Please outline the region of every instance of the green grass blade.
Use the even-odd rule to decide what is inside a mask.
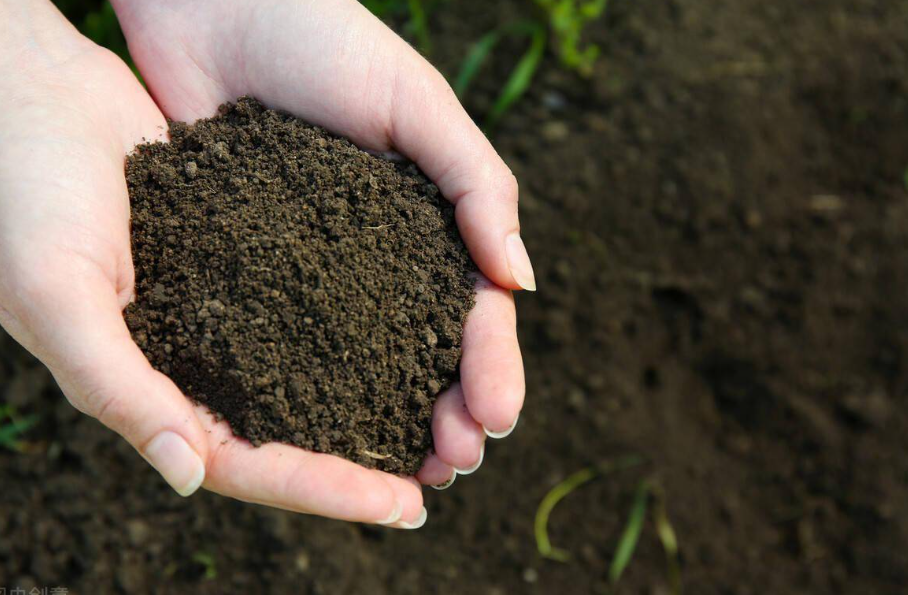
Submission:
[[[564,497],[584,484],[595,478],[598,474],[595,468],[589,467],[573,474],[557,485],[544,497],[537,510],[534,526],[534,530],[538,550],[541,555],[554,560],[563,562],[568,560],[570,556],[566,551],[553,547],[549,538],[547,528],[549,516],[554,508]]]
[[[462,98],[473,81],[488,57],[501,38],[501,30],[495,30],[486,34],[475,43],[465,57],[453,86],[455,92],[458,97]]]
[[[471,48],[461,65],[458,75],[454,82],[453,87],[458,97],[462,97],[499,42],[506,36],[532,36],[541,25],[532,21],[522,21],[499,27],[481,37]]]
[[[530,85],[545,51],[547,36],[546,30],[540,26],[535,28],[530,46],[526,52],[515,67],[486,119],[486,128],[489,129],[495,126],[501,117],[526,91]]]
[[[590,0],[582,4],[579,8],[580,13],[585,20],[592,20],[601,16],[607,8],[608,0]]]
[[[203,566],[204,570],[204,576],[205,580],[212,580],[217,578],[218,574],[215,559],[210,553],[204,552],[197,552],[193,554],[191,560]]]
[[[570,552],[554,547],[551,543],[548,533],[548,523],[551,513],[560,501],[569,494],[598,476],[627,469],[642,464],[643,458],[631,455],[593,467],[589,467],[576,472],[552,488],[544,497],[537,510],[534,525],[534,531],[538,552],[544,557],[562,562],[567,561],[570,557]]]
[[[644,525],[651,486],[650,481],[644,481],[638,487],[627,523],[618,544],[609,572],[609,577],[612,584],[617,583],[632,558]]]
[[[682,586],[678,553],[679,549],[677,536],[668,518],[667,511],[666,496],[661,486],[655,486],[653,490],[654,500],[653,519],[659,539],[665,553],[668,570],[669,583],[672,595],[682,595]]]

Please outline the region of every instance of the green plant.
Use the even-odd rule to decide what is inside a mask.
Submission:
[[[626,523],[617,544],[609,569],[609,578],[612,585],[617,584],[632,559],[645,525],[646,516],[652,500],[652,518],[656,533],[665,553],[670,587],[672,595],[681,595],[682,591],[677,536],[668,518],[665,492],[659,483],[652,479],[644,479],[637,487]],[[534,526],[537,549],[542,556],[560,562],[570,561],[570,552],[552,546],[547,529],[549,518],[556,505],[566,496],[588,482],[600,476],[642,465],[641,457],[629,456],[597,467],[589,467],[572,474],[549,491],[541,502],[537,510]]]
[[[654,480],[644,480],[638,485],[627,523],[616,548],[616,552],[610,567],[609,578],[613,585],[617,583],[631,560],[642,532],[649,503],[653,500],[652,515],[657,535],[665,553],[670,587],[672,595],[681,595],[682,591],[677,536],[667,516],[666,497],[663,487]]]
[[[488,33],[475,43],[467,55],[453,86],[458,97],[463,97],[474,79],[497,45],[507,36],[528,37],[531,42],[504,84],[495,102],[486,117],[484,126],[487,130],[493,128],[501,117],[526,91],[529,87],[544,53],[547,37],[545,28],[538,23],[527,21],[501,27]]]
[[[609,577],[612,584],[616,584],[631,560],[643,528],[649,498],[650,486],[648,482],[644,481],[637,488],[631,510],[623,532],[618,542],[616,549],[609,571]]]
[[[204,569],[204,578],[207,580],[214,580],[218,575],[214,557],[209,553],[200,551],[193,554],[192,557],[192,561],[201,565]]]
[[[542,500],[537,510],[534,525],[534,531],[538,551],[543,556],[563,563],[571,558],[569,552],[552,546],[547,529],[550,515],[558,503],[569,494],[595,478],[641,465],[643,461],[640,457],[632,455],[594,467],[585,468],[571,475],[551,489]]]
[[[599,48],[591,44],[581,49],[581,37],[584,27],[591,21],[602,16],[606,9],[608,0],[534,0],[544,13],[544,18],[503,25],[486,34],[475,43],[466,56],[453,85],[456,93],[462,99],[471,83],[501,41],[509,37],[528,38],[530,43],[507,79],[485,119],[484,127],[487,131],[494,127],[500,119],[528,90],[541,61],[550,36],[556,40],[558,57],[564,66],[587,76],[591,74],[593,65],[599,54]]]
[[[535,0],[536,4],[544,10],[551,33],[557,44],[559,58],[564,66],[577,71],[585,76],[589,76],[600,51],[593,43],[581,48],[581,39],[583,30],[588,23],[604,15],[609,0]]]
[[[24,445],[20,438],[23,434],[36,425],[39,420],[39,415],[32,415],[20,417],[10,405],[4,405],[0,407],[0,447],[19,452],[23,451]]]
[[[671,591],[672,595],[681,595],[682,591],[680,564],[678,556],[679,548],[676,533],[668,518],[667,511],[666,496],[661,484],[653,483],[652,490],[654,500],[653,519],[659,540],[665,553]]]

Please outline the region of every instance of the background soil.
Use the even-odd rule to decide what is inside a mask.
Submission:
[[[697,0],[614,0],[607,18],[590,29],[604,51],[593,78],[583,82],[547,60],[527,100],[506,118],[494,140],[522,183],[522,220],[539,281],[539,294],[519,297],[521,333],[528,369],[529,401],[514,436],[489,446],[482,470],[441,493],[427,492],[429,523],[417,533],[397,533],[267,510],[204,494],[182,501],[123,443],[62,401],[45,372],[5,339],[1,377],[4,399],[43,416],[29,454],[0,453],[0,579],[63,585],[78,593],[605,593],[608,565],[639,476],[652,474],[663,486],[679,541],[687,593],[744,595],[751,593],[901,593],[908,582],[908,295],[908,197],[902,177],[908,162],[908,3],[885,0]],[[647,469],[594,482],[566,499],[552,517],[552,538],[576,555],[567,565],[539,559],[532,536],[533,513],[546,490],[571,471],[629,453],[643,453],[651,462]],[[516,13],[522,0],[498,0],[490,3],[450,2],[433,15],[435,61],[452,73],[471,40]],[[649,526],[618,593],[662,594],[667,588],[663,556]],[[468,106],[480,114],[515,57],[499,53],[500,65],[485,74]],[[211,556],[218,576],[204,575],[204,555]]]

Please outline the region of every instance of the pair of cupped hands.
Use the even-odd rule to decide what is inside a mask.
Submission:
[[[532,268],[519,233],[516,183],[512,174],[460,105],[444,78],[407,44],[354,0],[114,0],[113,4],[149,93],[119,58],[80,35],[48,0],[0,0],[0,325],[49,367],[71,404],[121,434],[184,497],[202,487],[240,500],[334,518],[415,529],[427,521],[420,485],[448,486],[456,475],[473,472],[482,461],[486,436],[503,437],[514,427],[523,402],[525,385],[511,289],[536,289]],[[483,275],[478,282],[477,303],[465,326],[460,382],[440,396],[433,412],[434,449],[415,478],[404,478],[358,466],[340,458],[274,443],[256,448],[233,437],[228,427],[188,400],[167,377],[154,370],[131,339],[121,312],[134,296],[134,271],[130,252],[129,205],[123,157],[142,141],[166,140],[166,118],[188,122],[213,115],[220,104],[246,94],[347,137],[366,150],[397,152],[415,161],[455,205],[458,228]]]

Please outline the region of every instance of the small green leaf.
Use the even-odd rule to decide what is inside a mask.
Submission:
[[[217,572],[215,559],[210,553],[204,552],[197,552],[192,555],[192,561],[196,562],[204,567],[204,578],[207,580],[212,580],[216,578],[218,574]]]
[[[590,0],[581,5],[580,9],[580,13],[585,20],[593,20],[603,15],[608,5],[608,0]]]
[[[547,35],[544,27],[536,27],[533,33],[530,46],[513,70],[486,119],[486,129],[494,127],[503,114],[525,93],[531,83],[545,50]]]
[[[599,48],[594,45],[589,45],[581,50],[580,46],[583,30],[589,22],[599,18],[605,13],[609,0],[536,0],[536,4],[542,8],[546,15],[548,26],[556,42],[558,55],[563,65],[588,77],[599,54]]]
[[[490,54],[501,38],[501,30],[495,30],[486,34],[472,46],[461,65],[458,75],[453,86],[455,92],[459,98],[463,98],[470,85]]]
[[[564,562],[568,560],[571,555],[566,551],[553,547],[548,536],[547,527],[549,516],[560,500],[579,487],[596,477],[596,469],[589,467],[573,474],[557,485],[545,496],[538,508],[535,519],[534,528],[538,551],[543,556],[557,561]]]
[[[569,552],[555,547],[551,544],[547,529],[549,518],[556,505],[565,497],[572,492],[596,477],[638,466],[643,462],[640,457],[631,455],[593,467],[589,467],[576,472],[552,488],[544,497],[537,510],[534,525],[534,532],[538,551],[544,557],[562,562],[567,561],[570,557]]]
[[[653,520],[659,540],[665,553],[669,580],[672,595],[681,595],[682,589],[680,566],[678,555],[679,546],[677,536],[668,518],[665,492],[660,484],[654,484],[652,489],[654,503],[653,510]]]
[[[618,544],[609,572],[609,577],[612,584],[617,583],[632,558],[641,534],[645,520],[651,485],[648,481],[644,481],[638,487],[627,523]]]

